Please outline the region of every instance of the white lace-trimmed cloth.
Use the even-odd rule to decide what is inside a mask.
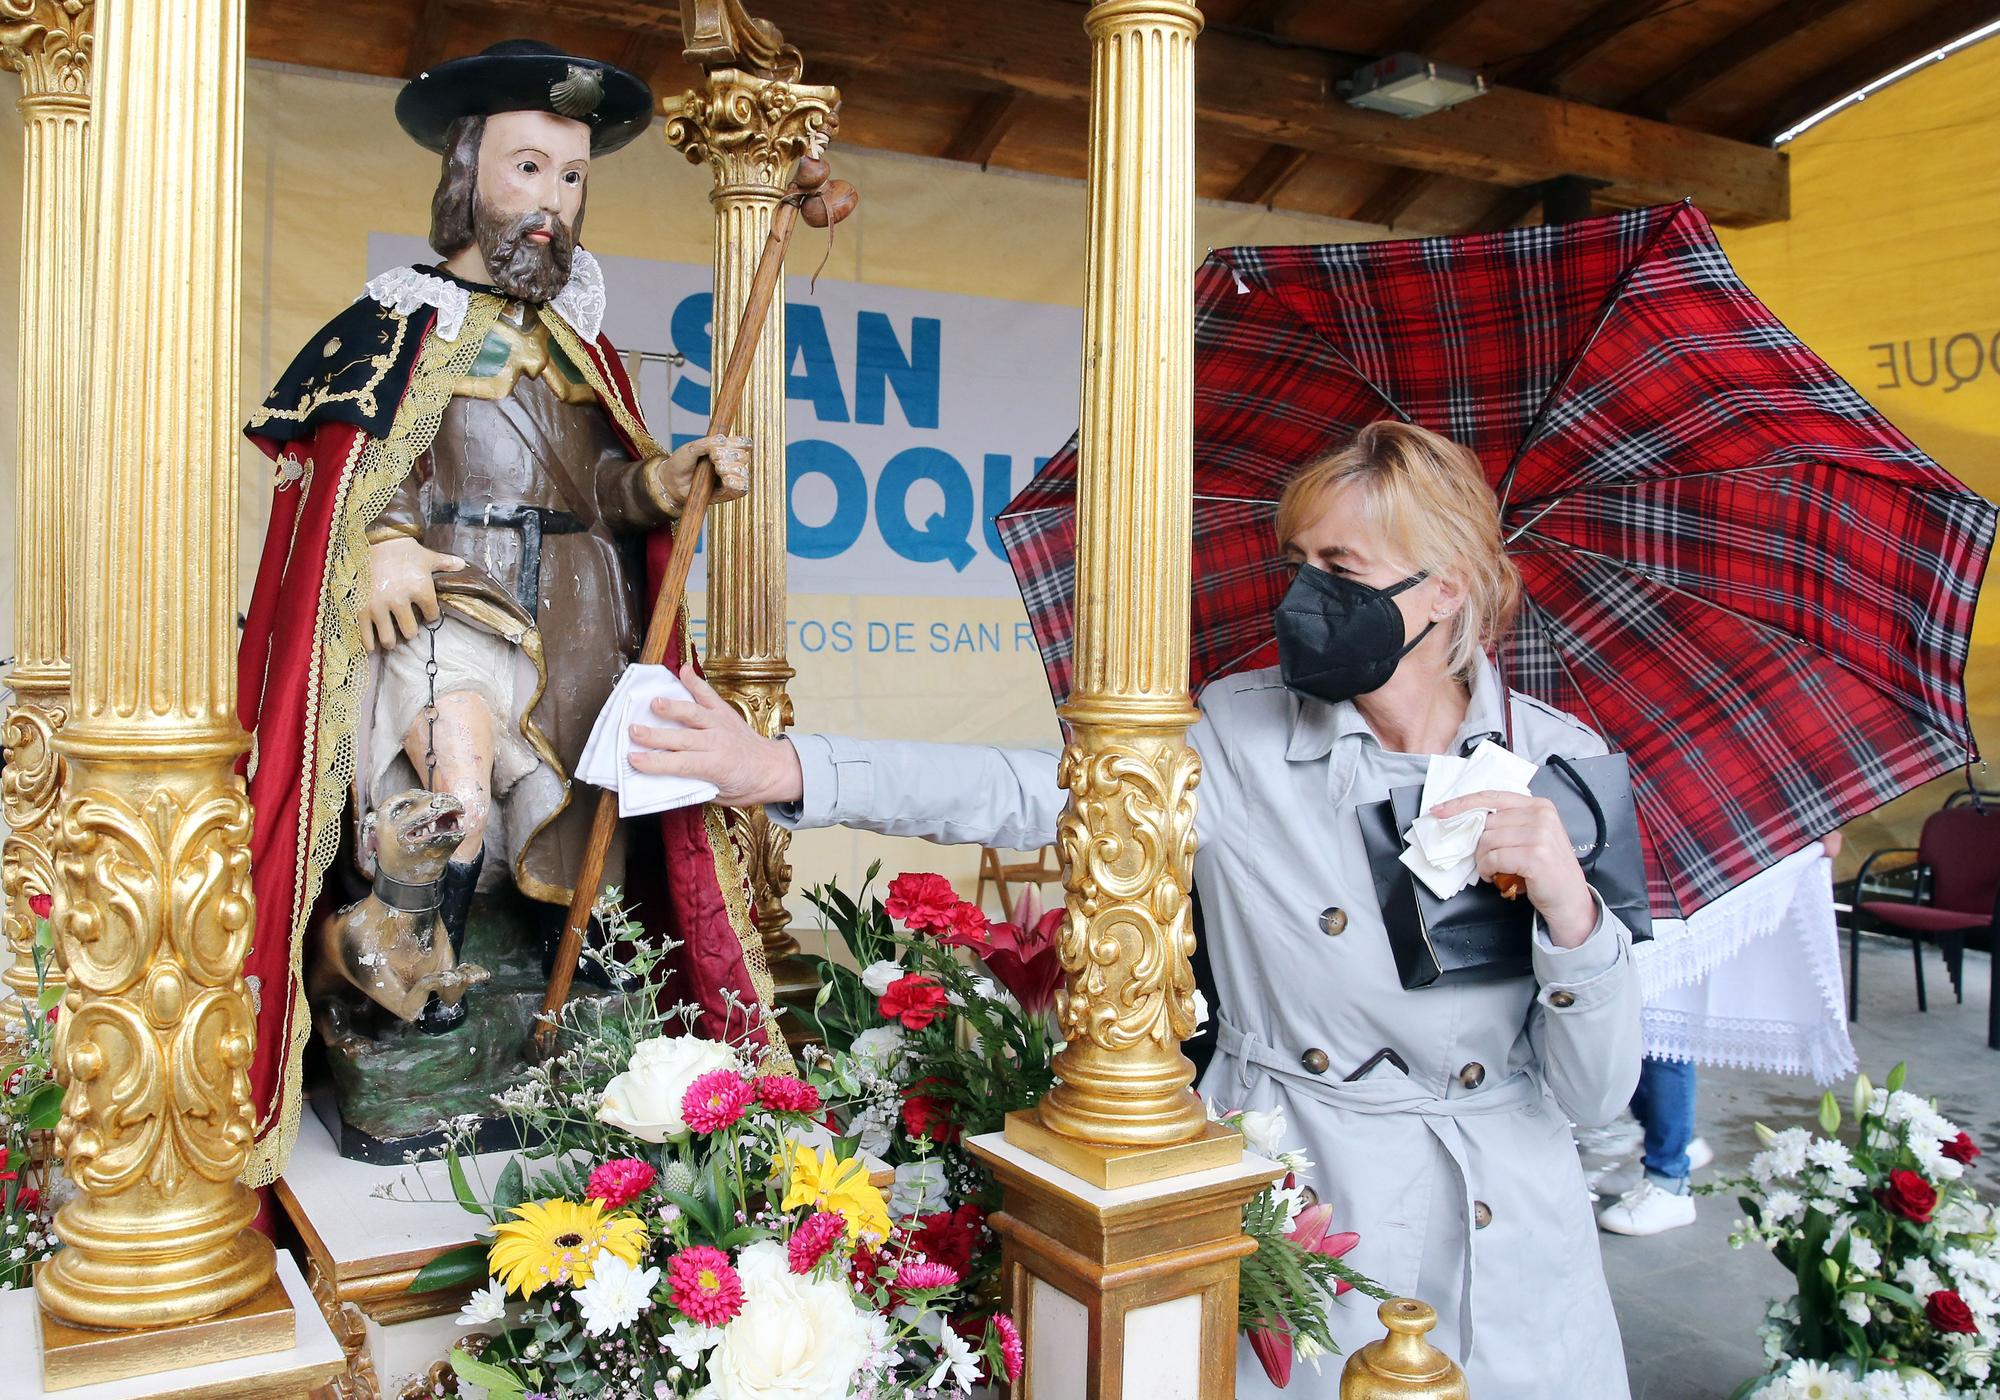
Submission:
[[[386,271],[367,283],[363,294],[405,317],[426,304],[437,309],[434,333],[446,342],[456,341],[470,303],[470,292],[457,283],[408,265]],[[601,329],[607,305],[603,273],[597,261],[586,249],[576,248],[572,254],[569,280],[548,306],[586,341],[595,341]]]
[[[1838,928],[1833,907],[1830,862],[1816,842],[1701,908],[1688,920],[1656,920],[1653,941],[1634,946],[1643,999],[1642,1027],[1648,1055],[1699,1064],[1811,1076],[1823,1085],[1853,1073],[1857,1061],[1847,1031]]]

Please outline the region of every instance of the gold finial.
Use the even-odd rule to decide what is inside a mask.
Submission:
[[[1349,1358],[1342,1372],[1339,1400],[1469,1400],[1468,1386],[1459,1365],[1424,1339],[1437,1322],[1434,1308],[1416,1299],[1396,1298],[1381,1303],[1377,1314],[1387,1329],[1387,1336],[1361,1348]]]

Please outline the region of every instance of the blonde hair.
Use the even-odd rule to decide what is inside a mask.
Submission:
[[[1393,551],[1415,571],[1456,577],[1464,586],[1464,602],[1453,619],[1449,658],[1454,674],[1469,675],[1481,653],[1492,648],[1512,625],[1521,600],[1521,578],[1501,539],[1498,503],[1475,454],[1467,448],[1417,425],[1386,419],[1364,426],[1347,446],[1302,468],[1286,485],[1277,509],[1276,530],[1281,547],[1320,513],[1329,490],[1352,485]]]

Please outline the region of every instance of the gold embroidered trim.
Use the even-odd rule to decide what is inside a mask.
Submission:
[[[395,333],[388,349],[382,353],[357,359],[328,374],[326,383],[304,396],[292,409],[275,409],[262,406],[253,411],[247,426],[252,430],[273,420],[301,421],[325,404],[346,401],[354,401],[364,414],[372,418],[378,411],[375,392],[399,357],[400,348],[407,334],[408,317],[394,315]],[[365,362],[373,365],[373,373],[365,383],[351,391],[331,392],[331,381],[354,366]]]
[[[302,952],[312,899],[338,851],[341,815],[354,777],[360,702],[366,689],[367,665],[361,622],[367,584],[367,532],[436,435],[453,388],[474,359],[502,305],[500,298],[475,294],[456,342],[427,336],[389,435],[375,439],[358,438],[359,464],[350,460],[336,508],[315,624],[316,656],[308,684],[307,733],[313,737],[306,757],[313,767],[309,812],[301,828],[290,931],[294,1006],[285,1074],[274,1125],[267,1117],[242,1179],[255,1188],[279,1177],[296,1139],[302,1107],[302,1055],[311,1030],[303,989]]]

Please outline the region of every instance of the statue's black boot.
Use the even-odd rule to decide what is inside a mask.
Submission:
[[[439,880],[435,935],[440,932],[448,939],[455,963],[460,958],[473,897],[484,860],[484,848],[469,862],[449,862]],[[463,997],[448,1007],[433,993],[416,1022],[418,1029],[426,1034],[442,1034],[455,1029],[465,1021],[469,1008]]]
[[[598,958],[590,956],[589,950],[602,949],[604,941],[602,923],[593,915],[586,930],[584,951],[580,952],[574,978],[595,987],[623,994],[635,992],[642,986],[641,980],[623,969],[608,969]],[[545,977],[552,975],[567,916],[567,910],[551,905],[539,905],[543,973]]]

